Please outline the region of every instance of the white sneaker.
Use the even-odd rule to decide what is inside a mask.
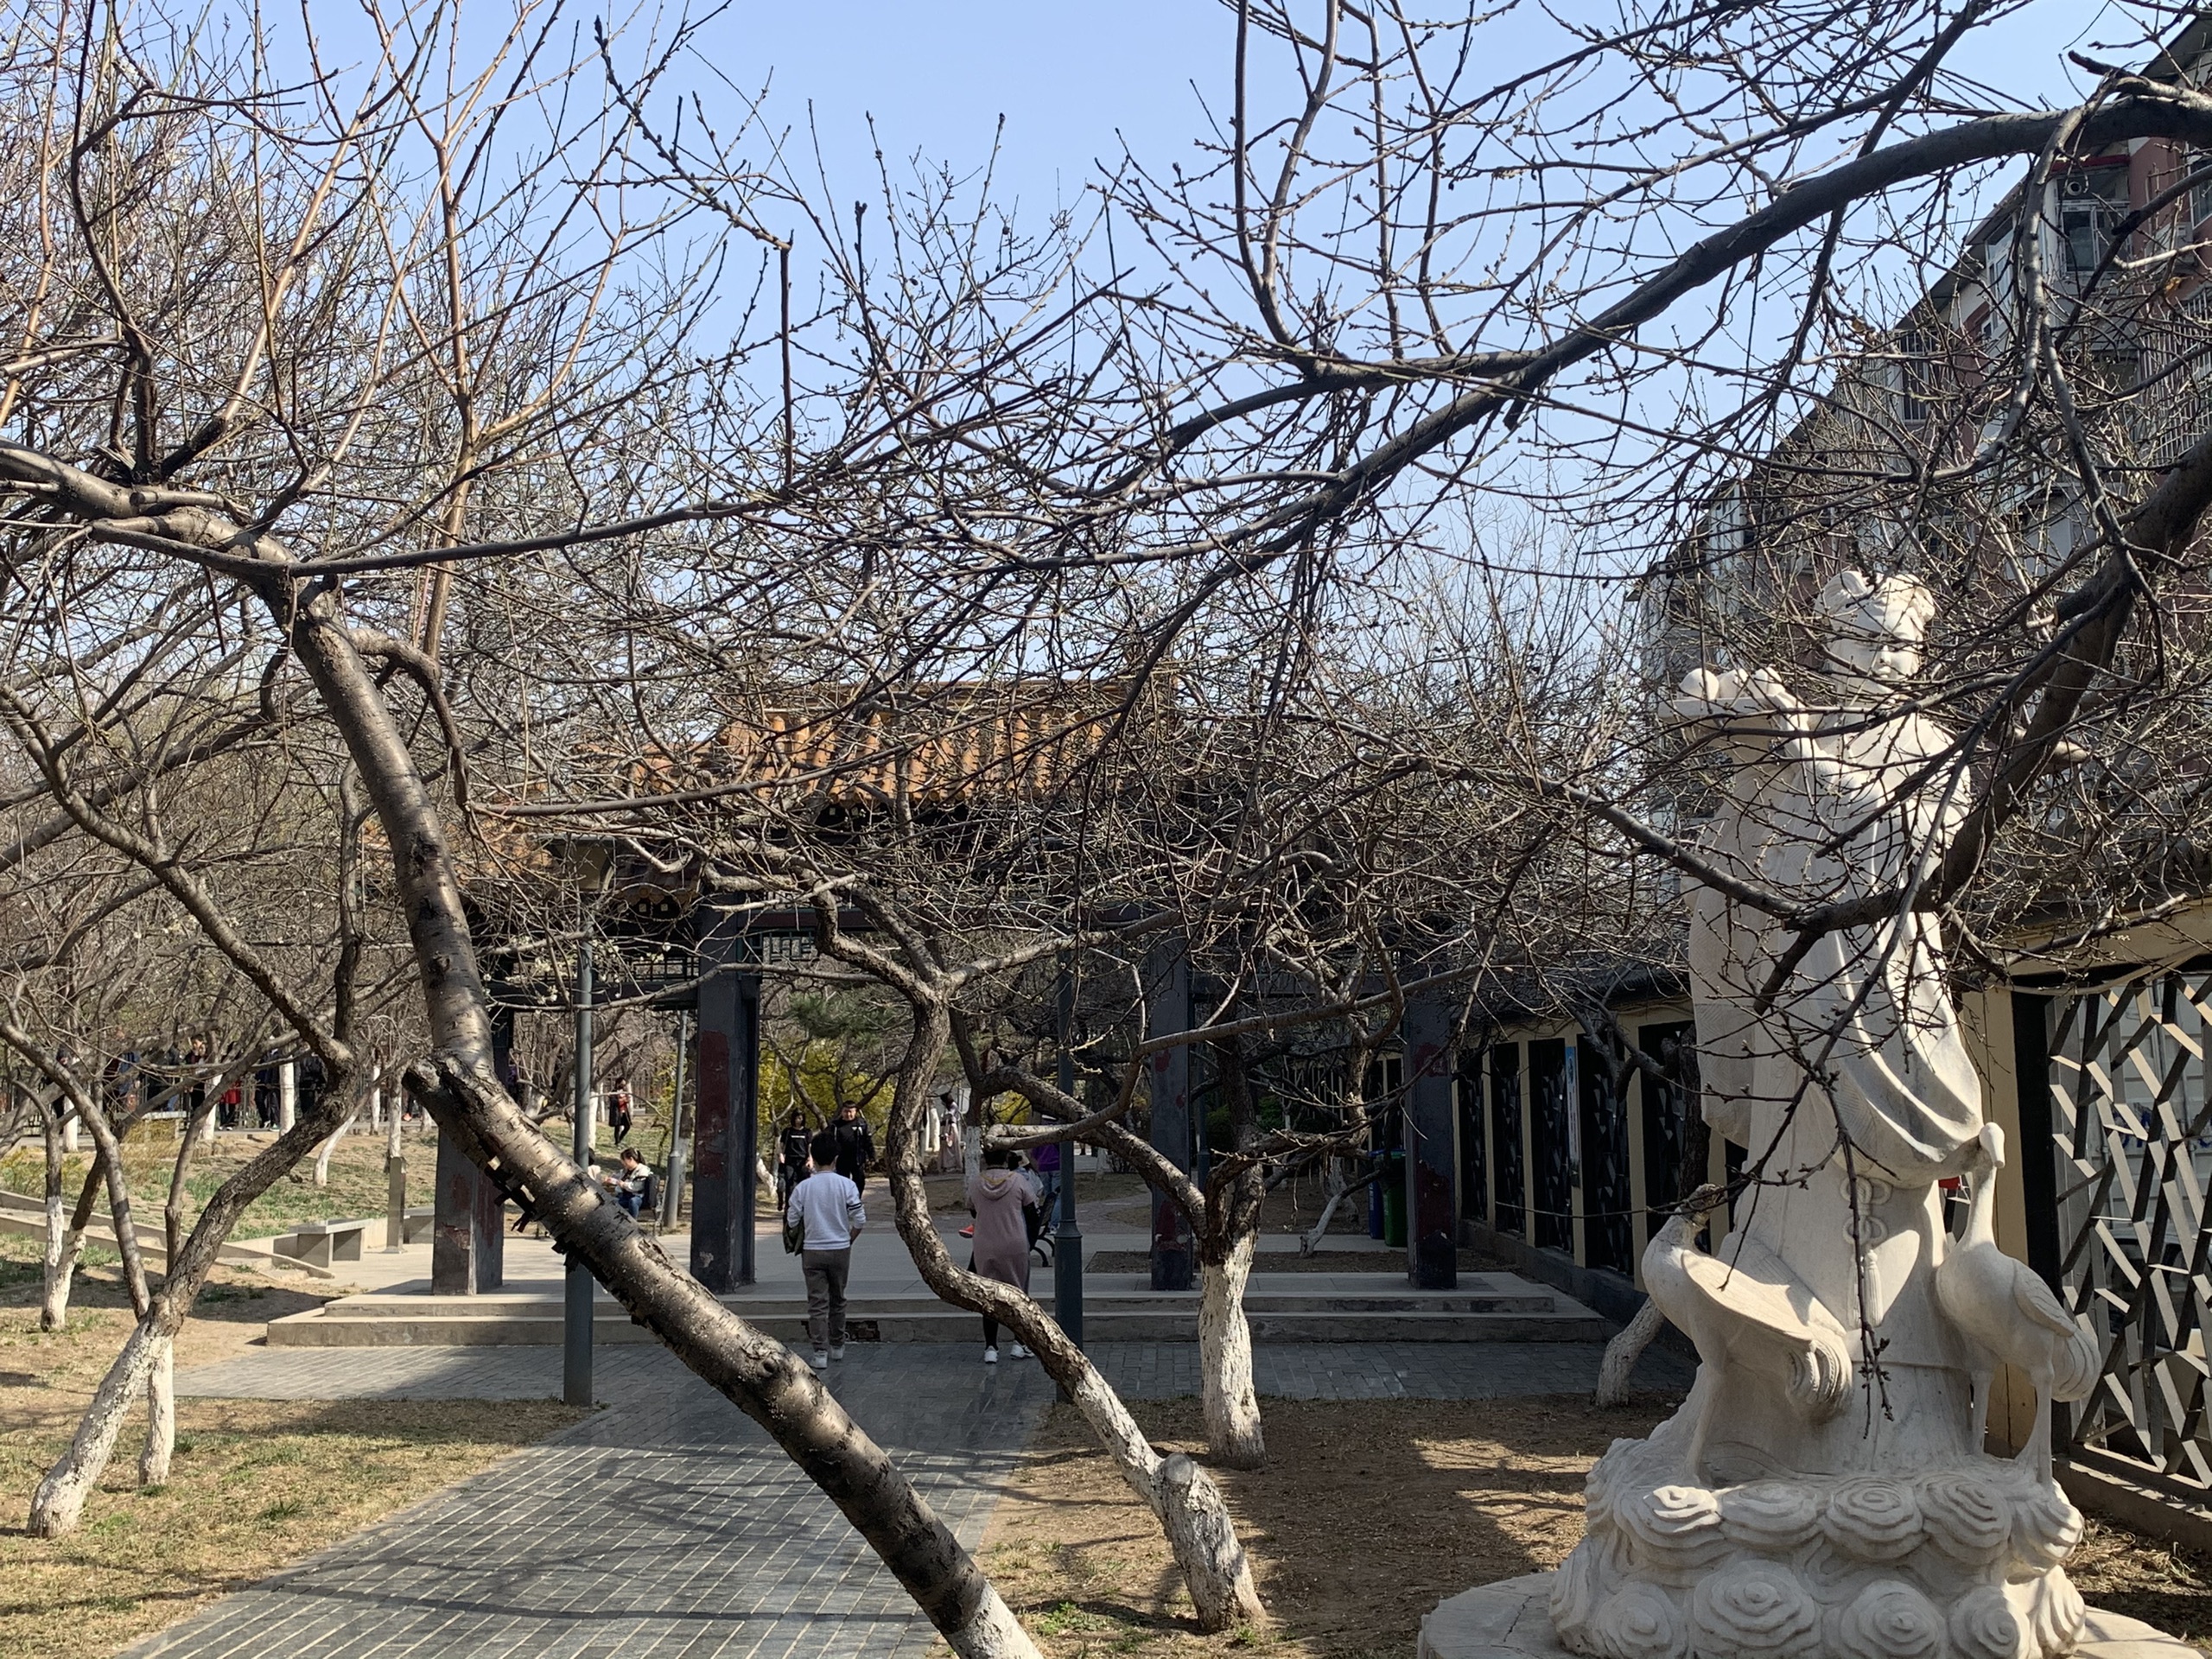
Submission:
[[[818,1350],[813,1351],[810,1357],[810,1364],[817,1371],[827,1370],[830,1357],[823,1351]]]
[[[983,1363],[987,1364],[996,1364],[999,1361],[999,1354],[995,1346],[986,1346],[983,1354]]]
[[[829,1351],[829,1358],[832,1361],[842,1363],[845,1358],[845,1349],[842,1344],[830,1348]]]
[[[1033,1357],[1031,1351],[1022,1343],[1015,1342],[1011,1344],[1010,1352],[1014,1359],[1024,1359]]]

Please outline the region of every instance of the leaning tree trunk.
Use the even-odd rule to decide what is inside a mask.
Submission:
[[[725,1307],[682,1270],[519,1111],[498,1082],[492,1063],[490,1013],[442,825],[392,712],[372,678],[328,590],[298,589],[281,575],[261,594],[315,685],[366,788],[392,855],[397,887],[414,947],[435,1052],[431,1063],[409,1068],[404,1082],[461,1151],[486,1171],[505,1195],[526,1202],[553,1236],[679,1358],[765,1428],[847,1516],[956,1652],[970,1659],[1038,1659],[1036,1648],[986,1576],[918,1491],[798,1357]]]
[[[1202,1262],[1198,1325],[1203,1413],[1211,1454],[1217,1462],[1236,1469],[1258,1469],[1265,1464],[1264,1437],[1255,1385],[1251,1336],[1243,1301],[1254,1258],[1256,1239],[1247,1231],[1231,1244],[1224,1262]]]
[[[83,1504],[104,1473],[131,1404],[146,1386],[161,1339],[149,1321],[139,1322],[95,1392],[63,1457],[46,1474],[35,1491],[28,1529],[35,1536],[54,1537],[73,1530],[80,1518]]]
[[[1013,1330],[1077,1407],[1130,1488],[1154,1510],[1170,1543],[1204,1630],[1217,1631],[1266,1618],[1248,1560],[1218,1486],[1198,1464],[1179,1452],[1163,1457],[1154,1448],[1115,1391],[1057,1322],[1020,1289],[957,1268],[933,1222],[919,1162],[919,1129],[927,1092],[949,1039],[949,1021],[942,1007],[917,1004],[912,1036],[899,1070],[887,1147],[896,1226],[925,1281],[941,1299],[997,1320]]]

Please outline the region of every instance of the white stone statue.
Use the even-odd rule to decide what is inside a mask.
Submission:
[[[1700,1351],[1699,1378],[1681,1411],[1646,1440],[1617,1442],[1589,1477],[1587,1535],[1554,1580],[1549,1601],[1558,1639],[1570,1650],[1612,1659],[1753,1659],[1827,1654],[1857,1659],[2038,1659],[2074,1650],[2084,1611],[2062,1567],[2082,1532],[2079,1515],[2051,1479],[2044,1435],[2019,1460],[1989,1457],[1980,1446],[1990,1381],[1999,1363],[2020,1363],[2044,1395],[2078,1398],[2095,1378],[2095,1348],[2031,1274],[1999,1254],[1988,1233],[1987,1185],[2002,1157],[1946,986],[1935,918],[1902,903],[1876,924],[1829,932],[1793,962],[1790,933],[1770,913],[1701,882],[1691,894],[1690,959],[1707,1120],[1750,1152],[1764,1179],[1737,1197],[1734,1230],[1708,1255],[1694,1243],[1703,1216],[1677,1217],[1652,1241],[1643,1264],[1649,1294]],[[1831,635],[1821,699],[1802,702],[1772,672],[1695,672],[1684,683],[1675,711],[1733,760],[1726,802],[1701,850],[1719,870],[1806,907],[1901,890],[1935,868],[1969,803],[1950,736],[1906,701],[1933,602],[1917,582],[1844,575],[1818,598]],[[1937,1180],[1957,1174],[1974,1181],[1976,1229],[1955,1243],[1942,1229]]]

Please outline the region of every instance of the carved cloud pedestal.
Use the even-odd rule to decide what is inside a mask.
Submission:
[[[1553,1630],[1549,1607],[1556,1573],[1525,1576],[1474,1589],[1445,1601],[1424,1618],[1417,1647],[1417,1659],[1567,1659],[1568,1652]],[[2202,1659],[2196,1649],[2135,1619],[2092,1608],[2088,1611],[2075,1650],[2078,1659]]]

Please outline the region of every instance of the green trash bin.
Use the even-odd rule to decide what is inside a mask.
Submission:
[[[1403,1249],[1408,1243],[1408,1229],[1405,1155],[1402,1150],[1393,1150],[1385,1159],[1385,1173],[1381,1185],[1382,1188],[1383,1241],[1389,1248]]]

